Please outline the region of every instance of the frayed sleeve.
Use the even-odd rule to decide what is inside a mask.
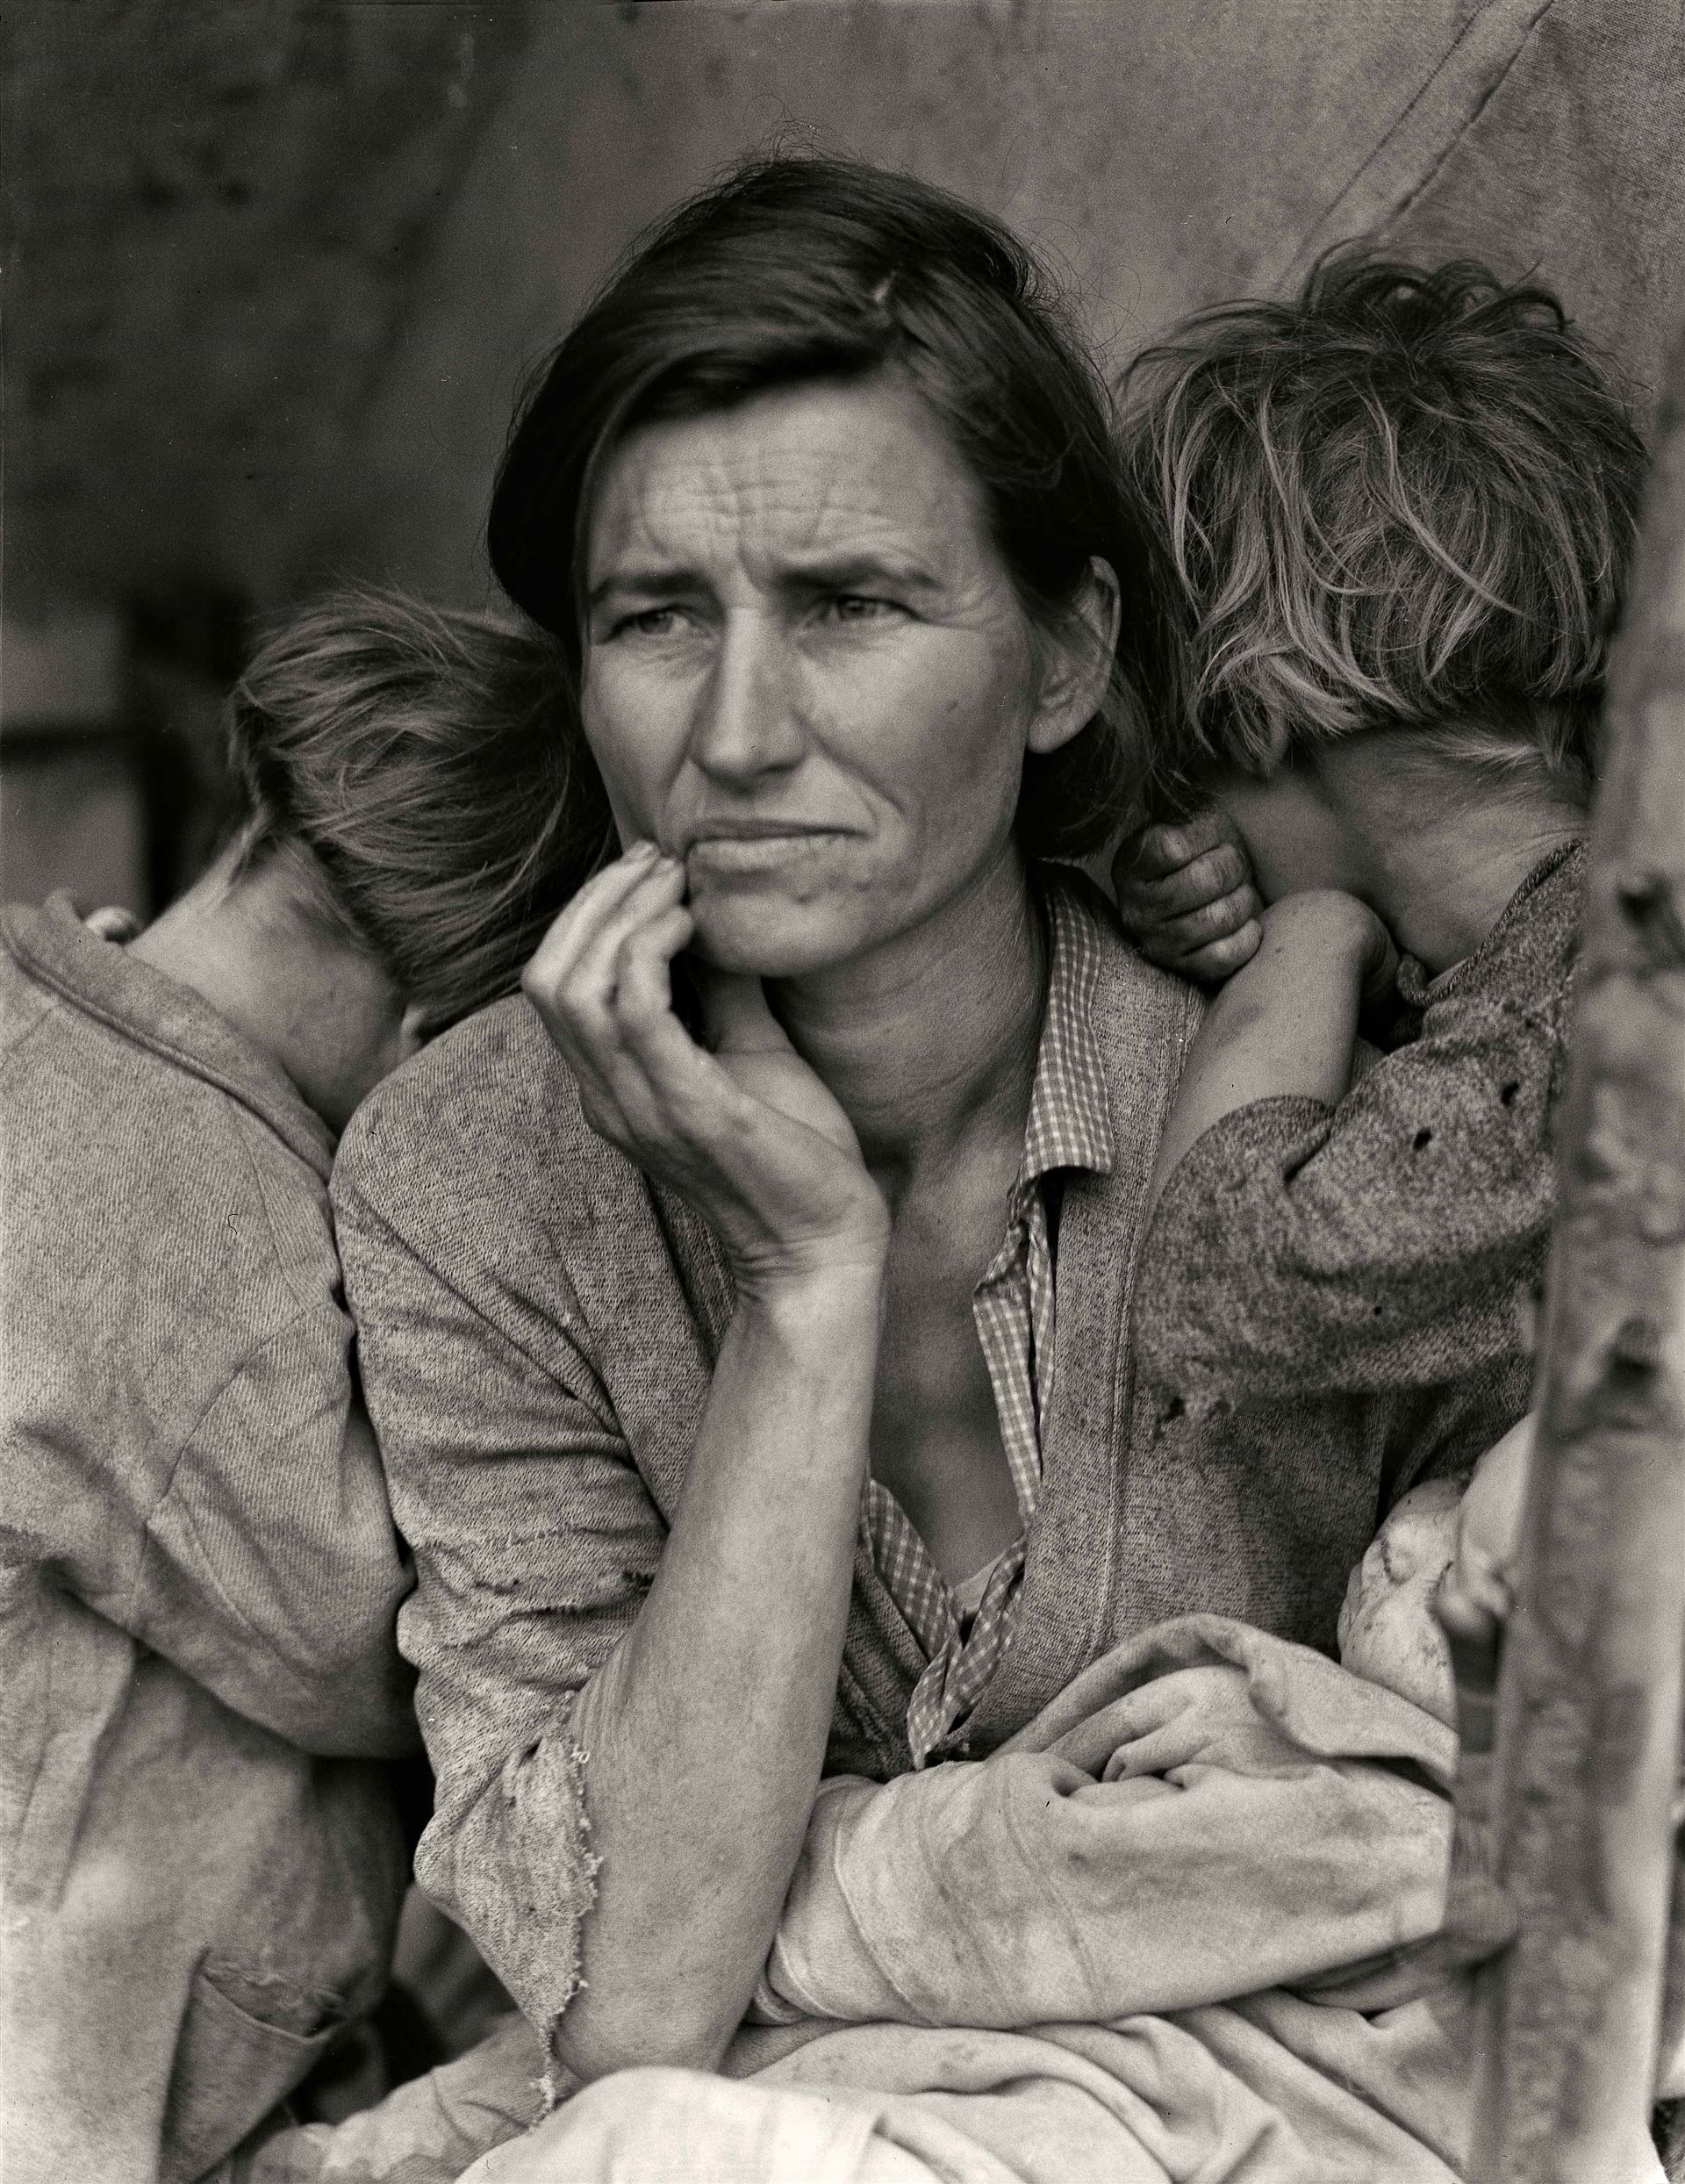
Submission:
[[[437,1780],[435,1811],[417,1853],[417,1877],[430,1896],[463,1925],[533,2022],[548,2035],[578,1986],[581,1925],[595,1897],[584,1756],[576,1746],[571,1719],[577,1697],[635,1620],[664,1546],[665,1527],[628,1455],[608,1400],[588,1360],[579,1324],[506,1326],[465,1297],[364,1197],[343,1164],[334,1183],[341,1246],[355,1314],[367,1398],[389,1476],[395,1518],[415,1557],[416,1589],[399,1618],[399,1643],[419,1673],[417,1708]]]
[[[1137,1351],[1151,1379],[1197,1410],[1215,1403],[1339,1392],[1360,1395],[1432,1387],[1515,1354],[1526,1342],[1519,1315],[1545,1262],[1553,1194],[1548,1121],[1559,1042],[1555,1010],[1528,1011],[1473,996],[1430,1009],[1418,1040],[1379,1061],[1335,1109],[1303,1097],[1265,1100],[1234,1111],[1200,1138],[1170,1177],[1154,1215],[1136,1290]]]

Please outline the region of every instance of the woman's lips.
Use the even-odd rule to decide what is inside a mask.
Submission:
[[[760,874],[821,851],[846,838],[842,830],[803,828],[713,834],[693,840],[687,852],[687,864],[691,871],[721,876]]]

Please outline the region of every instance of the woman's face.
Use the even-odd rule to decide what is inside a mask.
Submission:
[[[649,426],[629,435],[608,465],[591,522],[583,721],[625,839],[647,836],[685,862],[699,951],[721,967],[788,977],[850,960],[915,927],[1007,856],[1025,749],[1051,749],[1081,728],[1098,699],[1034,671],[1029,628],[968,472],[929,409],[913,394],[882,380],[778,390],[724,413]]]

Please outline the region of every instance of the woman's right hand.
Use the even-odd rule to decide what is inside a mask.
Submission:
[[[577,1080],[586,1120],[648,1174],[677,1189],[712,1225],[726,1249],[741,1296],[845,1268],[880,1272],[888,1239],[888,1211],[864,1165],[849,1118],[776,1023],[757,979],[703,972],[702,1004],[711,1052],[692,1039],[673,1010],[670,965],[693,936],[682,865],[642,842],[585,885],[552,925],[523,976],[523,988]]]

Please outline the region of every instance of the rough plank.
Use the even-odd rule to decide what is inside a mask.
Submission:
[[[1516,1612],[1505,1641],[1499,1690],[1495,1792],[1498,1882],[1516,1917],[1516,1939],[1483,1972],[1482,2089],[1469,2173],[1485,2184],[1607,2184],[1655,2172],[1648,2141],[1674,1861],[1672,1814],[1679,1766],[1685,1614],[1685,340],[1669,370],[1639,557],[1610,681],[1607,761],[1595,821],[1572,1065],[1561,1127],[1561,1202],[1551,1268],[1542,1364],[1540,1449],[1527,1512]]]

